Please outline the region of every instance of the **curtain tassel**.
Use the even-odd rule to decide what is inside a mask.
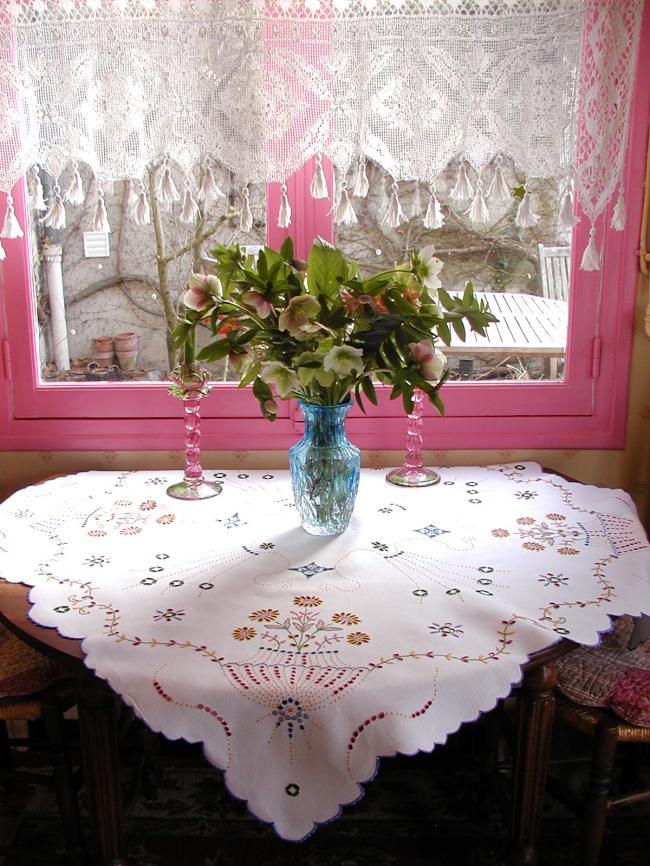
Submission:
[[[619,195],[612,217],[610,224],[611,228],[617,231],[624,231],[626,220],[626,211],[623,191],[621,188]]]
[[[107,211],[105,206],[103,189],[98,186],[97,193],[97,204],[95,210],[95,212],[90,224],[90,229],[95,232],[106,233],[110,233],[111,231]]]
[[[511,193],[503,175],[501,164],[501,157],[499,156],[496,161],[495,173],[487,193],[487,197],[490,202],[496,204],[509,202],[511,198]]]
[[[580,267],[581,270],[588,271],[598,271],[600,268],[600,258],[595,243],[595,227],[592,225],[589,236],[589,241],[583,255]]]
[[[359,160],[357,173],[355,183],[353,190],[353,196],[363,198],[367,197],[369,189],[369,183],[367,175],[366,162],[365,157],[360,157]]]
[[[329,199],[329,193],[326,179],[322,163],[322,156],[319,152],[316,157],[316,164],[314,174],[311,182],[310,191],[312,198],[317,199]]]
[[[428,229],[439,229],[443,227],[445,220],[440,203],[435,194],[434,184],[430,184],[430,197],[427,209],[423,221],[424,227]]]
[[[198,201],[204,202],[215,201],[221,197],[226,196],[216,183],[212,166],[209,161],[205,166],[201,183],[197,195]]]
[[[136,210],[139,199],[139,193],[138,191],[136,181],[129,179],[128,182],[128,189],[126,209],[129,216],[132,220],[136,221]],[[142,185],[140,181],[140,186],[142,189]]]
[[[50,208],[42,219],[43,225],[57,230],[66,229],[66,215],[59,185],[55,184],[53,191],[54,195],[54,200]]]
[[[570,191],[568,189],[564,196],[559,216],[559,224],[562,229],[570,231],[580,220],[574,215],[573,197]]]
[[[539,220],[539,216],[533,212],[529,191],[525,190],[524,195],[519,205],[515,219],[515,223],[518,227],[525,228],[530,228],[535,226]]]
[[[341,183],[341,192],[334,219],[334,223],[345,225],[352,225],[358,222],[356,214],[349,198],[346,180]]]
[[[287,187],[285,182],[281,186],[281,198],[277,224],[281,228],[288,228],[291,224],[291,220],[292,210],[287,195]]]
[[[410,214],[412,218],[415,218],[422,215],[423,208],[421,194],[420,182],[416,180],[411,201],[411,205]]]
[[[189,177],[186,181],[181,212],[179,216],[180,221],[187,224],[193,223],[197,218],[199,214],[199,208],[192,194],[190,181]]]
[[[151,223],[150,207],[148,202],[143,184],[141,183],[135,206],[133,210],[133,220],[138,225],[147,225]]]
[[[242,191],[242,200],[240,212],[240,231],[247,233],[251,231],[253,224],[253,217],[250,205],[250,195],[248,186],[245,186]]]
[[[403,222],[407,222],[408,220],[404,213],[399,200],[399,188],[397,182],[393,180],[392,187],[392,193],[389,205],[385,216],[382,222],[387,222],[391,228],[397,228]]]
[[[180,195],[176,187],[172,176],[170,167],[167,160],[165,160],[156,192],[156,195],[161,204],[165,209],[169,209],[176,202],[180,200]]]
[[[450,194],[450,198],[456,201],[467,201],[473,198],[474,194],[474,191],[467,175],[464,161],[461,159],[459,171],[456,183]]]
[[[9,239],[22,238],[24,234],[22,229],[15,214],[12,195],[10,193],[7,197],[7,208],[4,223],[0,237]]]
[[[64,202],[74,205],[79,205],[83,203],[85,199],[83,188],[82,179],[76,161],[73,165],[73,174],[67,189],[63,197]]]
[[[44,199],[43,188],[40,177],[39,167],[36,165],[31,168],[31,188],[29,196],[29,204],[32,210],[42,212],[48,209]]]
[[[469,209],[466,213],[469,217],[470,221],[475,224],[484,224],[488,222],[489,218],[489,211],[483,191],[480,179],[471,205]]]

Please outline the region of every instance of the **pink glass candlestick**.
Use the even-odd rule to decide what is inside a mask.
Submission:
[[[190,500],[206,499],[218,495],[223,488],[219,483],[206,481],[201,467],[200,434],[200,418],[199,411],[201,399],[210,392],[209,372],[198,364],[194,363],[189,365],[182,365],[171,372],[170,378],[172,382],[169,392],[183,401],[185,420],[185,466],[183,480],[167,488],[167,494],[177,499]]]
[[[386,476],[386,480],[392,484],[404,487],[421,487],[433,485],[441,481],[438,473],[431,469],[424,467],[422,456],[422,404],[424,395],[421,390],[415,389],[413,393],[413,410],[407,417],[407,442],[405,460],[401,467],[391,470]]]

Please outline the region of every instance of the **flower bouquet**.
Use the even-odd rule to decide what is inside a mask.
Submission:
[[[481,334],[489,323],[495,321],[485,302],[477,300],[470,282],[461,297],[444,291],[439,276],[442,265],[431,245],[411,254],[409,260],[367,278],[338,249],[319,239],[314,245],[306,263],[294,262],[292,239],[287,239],[279,251],[265,247],[256,258],[244,255],[239,246],[215,246],[205,264],[211,274],[192,274],[184,300],[184,312],[172,336],[176,348],[194,346],[197,323],[208,324],[215,338],[196,355],[200,361],[213,362],[225,359],[240,377],[241,387],[251,384],[264,416],[273,421],[277,414],[277,399],[297,398],[306,418],[304,439],[289,451],[295,497],[306,530],[328,535],[345,528],[351,516],[359,471],[359,451],[344,438],[343,421],[353,397],[365,413],[364,400],[377,404],[377,387],[390,387],[390,399],[401,398],[406,412],[412,412],[414,390],[420,389],[442,414],[445,409],[438,393],[447,376],[446,358],[435,342],[450,345],[452,329],[464,340],[467,326]]]

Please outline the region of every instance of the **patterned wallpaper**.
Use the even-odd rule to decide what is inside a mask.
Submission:
[[[467,465],[529,460],[536,460],[548,468],[565,473],[584,483],[623,488],[633,496],[646,527],[650,529],[650,340],[645,334],[643,321],[647,299],[647,287],[640,278],[633,351],[626,447],[620,450],[496,450],[474,451],[425,451],[425,460],[430,465]],[[100,469],[182,468],[183,456],[181,450],[169,452],[111,451],[97,452],[0,452],[0,498],[4,498],[15,489],[55,473]],[[283,468],[287,466],[286,451],[205,451],[203,457],[203,468]],[[363,453],[363,465],[370,467],[400,465],[404,453],[393,451],[368,451]]]

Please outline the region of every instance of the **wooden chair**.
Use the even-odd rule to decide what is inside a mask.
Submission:
[[[65,844],[65,850],[61,855],[25,846],[16,847],[11,841],[0,843],[0,855],[32,859],[42,862],[61,863],[83,866],[84,860],[75,779],[67,756],[64,732],[63,712],[74,704],[71,681],[61,667],[0,626],[0,774],[6,794],[13,795],[17,781],[24,778],[32,784],[48,784],[55,790]],[[52,771],[50,775],[15,769],[14,747],[26,748],[25,756],[42,745],[49,754],[49,761]],[[33,723],[41,721],[45,736],[42,744],[32,736],[24,738],[9,735],[8,724],[19,722]]]
[[[650,744],[650,644],[638,645],[630,650],[630,641],[635,625],[633,618],[626,616],[617,618],[614,628],[596,647],[580,647],[558,661],[557,715],[573,728],[594,738],[589,775],[583,801],[554,784],[550,789],[565,805],[582,816],[582,866],[595,866],[599,863],[607,816],[610,810],[617,806],[638,804],[650,799],[650,791],[644,790],[613,796],[613,777],[618,743]]]

